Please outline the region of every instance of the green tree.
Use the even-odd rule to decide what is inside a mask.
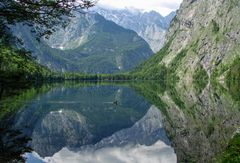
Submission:
[[[1,29],[0,33],[5,31],[8,24],[22,23],[26,24],[30,26],[34,26],[34,32],[37,32],[41,36],[49,36],[55,29],[55,27],[60,25],[65,26],[67,23],[69,17],[73,16],[73,11],[82,12],[90,7],[94,6],[96,1],[90,0],[0,0],[0,25]]]

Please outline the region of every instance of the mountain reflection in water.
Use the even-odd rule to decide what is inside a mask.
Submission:
[[[173,149],[170,145],[169,141],[162,126],[162,120],[160,111],[154,106],[152,106],[144,117],[134,124],[131,128],[123,129],[115,133],[109,137],[103,139],[96,144],[92,145],[83,146],[77,149],[72,149],[64,148],[50,157],[41,158],[37,153],[29,154],[25,155],[32,160],[36,160],[46,162],[68,162],[75,163],[73,162],[89,163],[91,162],[108,163],[135,162],[144,163],[149,161],[155,163],[172,163],[177,161],[177,159]]]
[[[3,160],[22,161],[25,157],[27,163],[38,162],[80,162],[87,163],[98,162],[102,163],[135,162],[158,162],[210,162],[214,160],[219,153],[223,152],[230,140],[239,128],[240,122],[239,98],[236,98],[236,90],[230,89],[230,91],[225,87],[210,84],[205,88],[200,90],[191,85],[167,86],[162,83],[147,82],[147,83],[131,83],[105,83],[99,84],[78,83],[45,85],[34,88],[25,89],[20,92],[16,91],[12,94],[1,89],[1,98],[0,127],[5,128],[11,132],[18,131],[24,138],[20,147],[11,142],[17,142],[17,137],[6,137],[3,131],[0,133],[2,142],[1,147],[4,151],[9,151],[10,155],[2,152],[0,159]],[[9,146],[3,146],[8,142]],[[13,144],[14,148],[10,147]]]

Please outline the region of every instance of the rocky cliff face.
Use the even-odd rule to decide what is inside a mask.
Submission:
[[[213,77],[219,79],[224,79],[228,71],[236,59],[240,57],[240,31],[239,27],[240,23],[238,16],[240,13],[240,2],[236,0],[231,0],[227,1],[223,0],[184,0],[172,23],[167,36],[167,43],[164,49],[146,64],[144,69],[150,69],[150,65],[155,68],[154,70],[160,71],[161,65],[166,67],[184,82],[192,82],[194,75],[199,70],[204,73],[207,73],[208,77]]]
[[[162,16],[158,13],[154,11],[148,12],[143,12],[139,10],[135,9],[131,9],[115,10],[99,8],[95,10],[107,19],[112,21],[128,29],[131,29],[138,33],[138,35],[145,39],[148,43],[153,51],[156,52],[160,50],[160,49],[163,45],[165,41],[165,37],[171,21],[175,16],[175,12],[170,13],[168,16],[164,17]]]
[[[179,76],[185,76],[185,79],[191,79],[198,66],[203,67],[210,77],[215,71],[222,71],[217,75],[221,75],[228,69],[222,70],[222,67],[228,67],[228,65],[232,64],[234,60],[240,56],[239,50],[240,36],[240,31],[239,27],[240,23],[240,19],[236,16],[240,14],[240,3],[236,0],[227,1],[221,0],[204,0],[206,1],[197,0],[193,1],[185,0],[182,4],[176,18],[168,35],[168,40],[173,37],[173,40],[169,49],[169,53],[163,59],[161,63],[168,65],[177,57],[181,51],[185,49],[186,51],[185,57],[182,57],[181,62],[176,71]]]

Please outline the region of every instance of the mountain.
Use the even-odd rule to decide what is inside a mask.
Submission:
[[[92,86],[86,87],[68,87],[57,87],[45,94],[38,96],[38,101],[34,100],[29,102],[28,107],[18,112],[14,120],[14,130],[22,129],[23,133],[32,138],[30,145],[41,157],[52,156],[63,148],[66,147],[73,149],[77,149],[83,146],[93,145],[121,130],[131,127],[145,116],[151,106],[151,105],[140,96],[137,95],[136,92],[127,87],[113,86],[100,86],[98,87]],[[155,111],[152,115],[151,119],[154,124],[144,122],[135,127],[135,132],[127,132],[130,133],[135,133],[138,131],[143,131],[144,127],[139,125],[150,124],[152,128],[155,132],[146,131],[145,135],[149,134],[153,135],[157,133],[157,137],[167,143],[168,141],[160,123],[158,119],[161,115]],[[151,139],[146,141],[151,144],[158,140],[155,136]],[[118,106],[112,103],[113,99],[118,101]],[[122,141],[126,138],[130,139],[130,136],[123,135]],[[112,140],[108,143],[114,143]],[[141,138],[139,135],[139,141]],[[27,126],[26,128],[22,126]]]
[[[125,71],[133,69],[139,64],[149,58],[153,53],[146,41],[137,35],[137,33],[131,30],[126,29],[106,19],[98,14],[90,13],[82,14],[76,13],[75,17],[71,18],[68,26],[64,29],[60,28],[51,36],[49,40],[44,39],[40,42],[37,42],[34,35],[29,28],[19,25],[13,29],[16,35],[23,40],[25,48],[33,52],[33,53],[37,58],[39,62],[47,66],[52,70],[66,72],[103,73],[113,73]]]
[[[171,20],[175,17],[175,12],[170,13],[169,15],[165,17],[161,16],[158,12],[152,11],[148,12],[144,12],[140,10],[136,9],[128,9],[130,8],[122,9],[105,9],[99,7],[95,9],[96,12],[103,16],[108,20],[110,20],[128,29],[134,30],[134,31],[138,33],[138,35],[145,39],[148,43],[153,51],[156,52],[160,50],[160,49],[163,45],[165,41],[165,36],[168,29],[170,25]]]
[[[125,163],[134,162],[142,163],[145,162],[163,162],[167,163],[172,162],[176,162],[177,158],[173,148],[171,148],[169,141],[165,134],[164,130],[162,126],[162,117],[161,113],[157,107],[151,106],[147,113],[145,114],[143,118],[136,122],[133,126],[129,128],[123,129],[114,133],[110,136],[105,138],[93,145],[87,145],[76,148],[63,148],[52,156],[43,158],[34,156],[42,161],[53,162],[96,162],[96,158],[98,158],[98,163],[115,162],[127,162]],[[73,156],[67,158],[70,158],[66,161],[66,154]],[[130,155],[127,158],[126,155]],[[144,161],[142,161],[143,159],[144,156]]]
[[[203,81],[205,79],[216,79],[223,82],[230,78],[235,79],[240,79],[240,52],[240,29],[239,31],[240,20],[238,16],[240,13],[239,6],[240,8],[240,1],[234,0],[229,1],[217,0],[206,0],[202,1],[198,0],[184,0],[172,23],[167,36],[167,41],[165,45],[161,50],[161,51],[152,57],[145,63],[138,67],[137,72],[149,78],[161,78],[165,72],[169,72],[168,76],[174,76],[179,79],[183,83],[190,83],[199,80]],[[205,82],[202,86],[206,85],[209,82]]]

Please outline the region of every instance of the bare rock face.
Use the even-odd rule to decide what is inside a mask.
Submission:
[[[161,61],[162,64],[170,65],[182,50],[187,50],[185,57],[182,57],[176,70],[178,76],[184,79],[190,79],[197,66],[201,65],[207,72],[209,76],[213,74],[213,72],[220,69],[224,66],[227,66],[233,62],[235,58],[239,57],[240,53],[237,52],[240,48],[239,44],[240,40],[240,28],[239,30],[240,20],[237,15],[240,15],[240,2],[235,0],[231,1],[217,0],[184,0],[171,26],[167,35],[167,39],[172,41],[169,48],[169,52]]]

